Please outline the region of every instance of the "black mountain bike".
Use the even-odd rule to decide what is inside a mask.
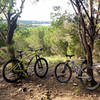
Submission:
[[[27,77],[29,76],[27,70],[28,67],[26,66],[29,66],[33,59],[33,58],[37,58],[36,59],[34,67],[34,71],[37,76],[41,78],[45,77],[48,71],[48,63],[45,58],[39,56],[41,55],[38,54],[42,49],[43,48],[35,50],[30,47],[28,47],[30,52],[33,53],[28,55],[29,62],[27,63],[23,57],[23,55],[27,54],[25,52],[21,50],[17,50],[17,51],[19,55],[19,59],[15,58],[16,59],[12,59],[5,63],[5,65],[3,67],[3,76],[6,81],[11,83],[15,82],[21,78],[22,77]]]
[[[100,69],[99,71],[100,67],[99,69],[95,66],[91,67],[91,68],[93,71],[93,78],[92,79],[91,74],[90,76],[87,72],[87,61],[85,60],[82,61],[81,67],[80,67],[74,63],[76,62],[71,59],[74,55],[66,55],[66,57],[69,57],[69,60],[66,60],[66,62],[62,62],[58,64],[55,68],[55,76],[58,81],[62,83],[66,83],[71,79],[72,75],[72,71],[76,73],[76,78],[80,79],[80,81],[85,88],[89,90],[94,90],[98,88],[100,84]],[[94,77],[95,83],[95,85],[93,85],[90,83]],[[72,64],[71,68],[69,64],[70,63]]]

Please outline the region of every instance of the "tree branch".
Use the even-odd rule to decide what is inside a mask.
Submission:
[[[73,5],[77,6],[75,2],[72,0],[70,0]]]
[[[8,11],[8,21],[7,19],[8,23],[8,31],[7,42],[9,45],[12,41],[13,36],[14,32],[14,30],[15,30],[17,26],[17,22],[18,18],[22,12],[22,11],[24,4],[25,0],[21,0],[21,2],[20,11],[17,13],[13,12],[12,14],[11,11]],[[13,15],[13,16],[12,17],[12,15]]]
[[[13,23],[13,20],[19,19],[18,18],[22,12],[22,11],[24,4],[25,0],[21,0],[22,4],[21,2],[20,10],[17,14],[16,12],[16,15],[12,17],[12,21]],[[15,14],[15,12],[10,14],[12,16],[12,14]]]
[[[97,32],[97,35],[99,33],[100,29],[99,27],[96,32]]]
[[[76,0],[77,7],[81,21],[81,23],[83,27],[87,32],[88,35],[90,36],[89,32],[86,26],[82,13],[78,0]]]
[[[8,20],[8,18],[4,11],[3,12],[3,13],[6,19]]]
[[[24,4],[25,0],[21,0],[22,4],[21,2],[20,10],[17,14],[17,16],[21,16],[19,15],[23,12],[22,11]]]
[[[1,8],[0,14],[3,12],[6,7],[6,3],[3,7],[4,8]]]
[[[75,1],[76,3],[75,3],[78,11],[78,14],[77,15],[79,15],[79,19],[81,21],[81,24],[85,31],[85,29],[89,37],[90,37],[91,40],[93,40],[92,37],[90,34],[87,28],[83,17],[83,15],[81,10],[81,6],[85,8],[83,4],[82,1],[78,0]],[[91,21],[88,13],[87,13],[87,10],[86,13],[87,13],[87,15],[90,21]],[[69,1],[72,1],[72,0]],[[86,9],[83,9],[86,10]],[[72,2],[71,2],[72,3]],[[80,5],[81,4],[81,5]],[[82,5],[83,5],[83,6]]]
[[[77,6],[72,0],[70,0],[71,3],[74,10],[76,14],[77,16],[78,14],[78,13],[75,8],[74,5]]]
[[[81,4],[89,20],[91,20],[87,11],[84,5],[83,6],[83,2],[80,0],[79,1]]]
[[[0,35],[1,39],[5,41],[6,43],[6,38],[4,34],[0,32]]]
[[[85,54],[86,52],[86,51],[83,39],[82,38],[82,32],[80,20],[79,19],[78,28],[78,32],[80,39],[80,43],[81,41]]]
[[[96,19],[96,24],[98,24],[99,17],[100,13],[100,0],[98,0],[98,9]]]

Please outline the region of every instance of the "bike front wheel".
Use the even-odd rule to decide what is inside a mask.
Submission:
[[[37,76],[41,78],[45,77],[48,71],[48,64],[46,59],[44,58],[41,58],[37,59],[36,63],[35,61],[34,71]]]
[[[63,62],[61,63],[60,63],[55,67],[55,71],[53,72],[55,72],[55,76],[58,81],[62,83],[66,83],[70,80],[72,75],[72,71],[70,67],[68,66],[70,65],[68,65]]]
[[[19,70],[23,68],[23,66],[21,62],[19,60],[15,59],[14,60],[10,60],[4,65],[3,70],[3,77],[7,82],[12,83],[16,82],[19,78],[20,80],[21,73],[16,71]]]
[[[88,74],[87,71],[87,67],[84,67],[80,74],[80,81],[84,87],[85,88],[92,91],[93,90],[97,89],[100,85],[100,73],[94,66],[92,69],[93,73],[93,77]],[[84,63],[84,65],[85,65],[85,64]]]

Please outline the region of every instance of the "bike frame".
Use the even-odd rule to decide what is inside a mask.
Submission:
[[[75,61],[70,58],[70,59],[66,61],[66,64],[70,65],[68,64],[71,63],[72,64],[72,68],[73,68],[75,73],[77,74],[75,75],[79,75],[79,72],[82,71],[83,73],[83,69],[76,64]],[[80,78],[84,78],[85,79],[90,78],[90,76],[88,77],[89,76],[85,77],[78,77]],[[86,71],[86,73],[87,73],[87,72]]]
[[[75,61],[70,58],[70,59],[66,61],[66,64],[70,65],[68,64],[71,63],[72,64],[72,68],[73,68],[75,73],[78,74],[79,70],[82,71],[82,68],[79,67],[75,62]]]
[[[18,73],[19,72],[24,73],[22,74],[26,74],[25,71],[26,69],[27,71],[27,67],[28,66],[30,65],[34,57],[36,57],[36,61],[39,57],[40,59],[40,57],[36,51],[33,53],[33,58],[32,56],[30,60],[27,64],[27,66],[26,67],[25,63],[25,59],[24,59],[21,54],[20,59],[20,60],[19,64],[18,62],[17,65],[15,65],[14,70],[14,71]],[[16,66],[21,66],[20,65],[20,63],[21,62],[22,63],[23,67],[22,71],[21,69],[17,69],[16,71]],[[30,54],[29,56],[31,56]]]

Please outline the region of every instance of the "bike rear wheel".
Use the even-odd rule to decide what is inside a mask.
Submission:
[[[16,82],[19,78],[20,80],[21,74],[20,72],[16,72],[16,70],[18,70],[23,69],[23,65],[22,64],[19,60],[15,59],[11,60],[10,60],[4,65],[3,70],[3,77],[7,82],[12,83]]]
[[[92,67],[93,73],[93,79],[87,72],[87,64],[84,63],[82,66],[84,66],[82,72],[81,70],[80,76],[80,78],[81,76],[80,81],[84,87],[85,88],[92,91],[93,90],[97,89],[100,85],[100,73],[97,69],[96,67]]]
[[[55,72],[54,70],[55,74],[55,76],[58,81],[62,83],[66,83],[70,80],[72,75],[72,71],[70,67],[68,67],[70,66],[64,63],[66,62],[61,62],[63,63],[59,63],[55,68]]]
[[[48,71],[48,64],[45,58],[41,58],[37,59],[37,61],[35,63],[34,67],[34,71],[37,76],[41,78],[45,77]]]

